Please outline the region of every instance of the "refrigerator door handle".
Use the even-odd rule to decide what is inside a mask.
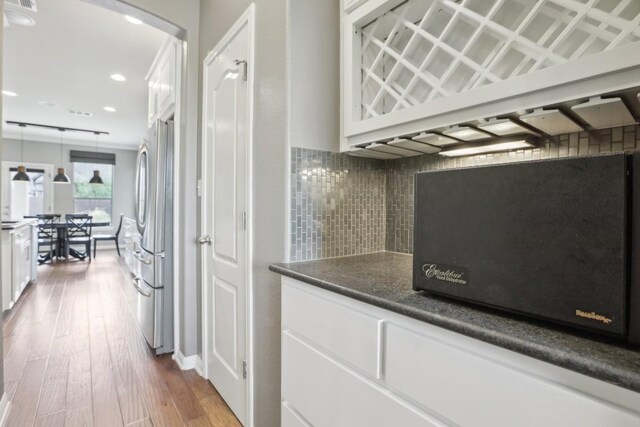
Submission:
[[[137,160],[135,182],[135,202],[134,207],[135,209],[136,223],[139,233],[144,236],[149,214],[148,209],[149,177],[149,152],[147,144],[143,143],[140,148],[138,153]]]
[[[154,262],[152,260],[145,258],[141,255],[141,252],[134,252],[134,257],[139,261],[146,265],[150,265]]]
[[[142,290],[139,285],[139,281],[141,280],[139,277],[135,277],[132,281],[132,283],[135,289],[143,296],[148,298],[151,297],[151,293],[147,293]]]

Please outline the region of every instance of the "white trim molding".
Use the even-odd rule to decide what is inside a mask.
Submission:
[[[206,379],[208,379],[204,374],[204,366],[203,361],[200,355],[197,355],[196,360],[195,366],[194,368],[198,374],[202,377]]]
[[[187,370],[196,369],[198,372],[198,363],[202,366],[202,361],[198,355],[185,356],[181,353],[179,349],[176,349],[172,358],[174,359],[181,370]],[[200,376],[202,374],[199,372]]]
[[[11,409],[11,402],[8,397],[7,393],[3,393],[2,397],[0,401],[0,426],[5,426],[8,418],[9,413]]]

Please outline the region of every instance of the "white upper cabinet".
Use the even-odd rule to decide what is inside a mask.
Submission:
[[[175,112],[176,94],[176,90],[178,79],[179,64],[177,50],[178,52],[178,40],[171,37],[169,37],[158,53],[154,61],[148,74],[147,79],[149,90],[148,104],[149,110],[148,116],[149,124],[153,123],[157,119],[167,120]]]
[[[342,31],[343,150],[353,146],[414,134],[473,120],[477,120],[640,86],[640,1],[631,0],[343,0]]]

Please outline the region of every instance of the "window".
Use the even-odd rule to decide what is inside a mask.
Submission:
[[[98,222],[106,222],[111,223],[112,212],[113,174],[113,165],[109,164],[102,164],[79,162],[75,162],[73,182],[74,190],[74,213],[85,213],[93,216],[93,221]],[[89,182],[93,175],[93,170],[99,170],[104,184],[90,184]]]

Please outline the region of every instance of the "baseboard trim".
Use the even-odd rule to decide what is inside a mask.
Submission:
[[[8,397],[7,393],[3,393],[2,397],[0,401],[0,426],[5,426],[6,424],[11,407],[11,402]]]
[[[198,357],[197,355],[185,356],[178,350],[176,349],[174,352],[173,358],[176,362],[181,370],[186,370],[195,369],[196,367]]]
[[[206,378],[204,374],[204,367],[202,359],[200,356],[201,355],[197,355],[196,363],[194,368],[199,375],[204,378]]]

